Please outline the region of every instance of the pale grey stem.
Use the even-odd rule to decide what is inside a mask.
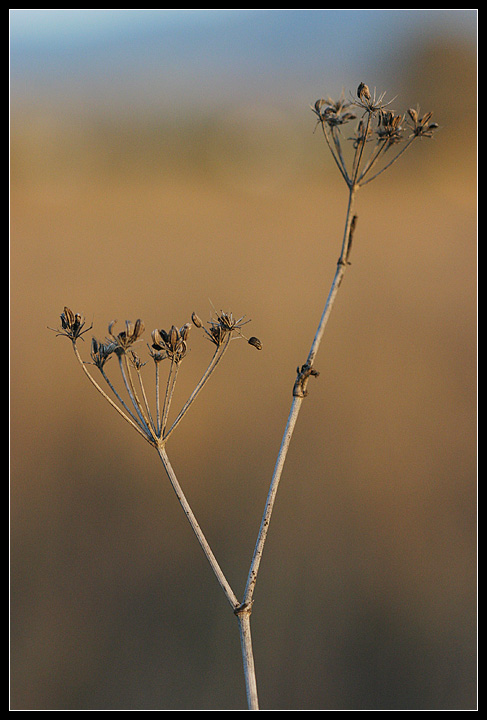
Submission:
[[[349,186],[350,180],[344,163],[342,163],[342,159],[337,156],[333,148],[327,133],[324,122],[321,123],[324,136],[330,151],[334,159],[337,166],[345,181]]]
[[[125,386],[135,410],[139,418],[141,424],[148,435],[152,436],[155,441],[158,441],[152,429],[149,425],[142,412],[140,402],[137,397],[135,391],[128,367],[126,362],[127,372],[125,372],[122,355],[119,355],[119,364],[122,376]]]
[[[375,149],[371,154],[360,175],[357,181],[359,185],[366,175],[376,163],[379,159],[381,155],[387,148],[387,143],[383,140]]]
[[[146,430],[142,428],[127,415],[120,408],[104,391],[94,379],[88,371],[84,363],[74,342],[73,343],[73,348],[76,356],[83,370],[90,381],[97,390],[120,415],[150,444],[154,445],[152,438],[144,431]]]
[[[179,363],[175,362],[171,357],[171,363],[167,381],[164,401],[163,406],[161,426],[161,438],[164,434],[165,428],[166,428],[167,420],[174,392],[179,367]]]
[[[145,425],[150,431],[155,440],[156,438],[157,440],[154,428],[152,428],[149,419],[145,413],[143,406],[138,397],[132,376],[132,373],[130,367],[131,364],[126,354],[124,354],[124,365],[126,369],[130,388],[130,392],[131,398],[135,406],[142,421]]]
[[[406,144],[397,154],[392,160],[379,171],[371,177],[364,181],[360,181],[360,187],[362,187],[376,178],[386,170],[394,163],[395,163],[400,156],[407,150],[412,143],[416,137],[412,137]]]
[[[234,610],[240,606],[240,604],[228,582],[215,557],[207,541],[185,496],[170,462],[164,447],[158,445],[157,450],[179,502],[195,534],[212,569],[230,604]]]
[[[364,131],[363,139],[359,146],[358,151],[355,155],[354,160],[354,168],[352,173],[351,186],[352,187],[356,186],[357,180],[365,146],[367,142],[368,133],[371,121],[371,114],[370,111],[367,115],[367,122],[366,127]]]
[[[292,404],[283,436],[272,478],[254,552],[251,563],[244,595],[244,605],[252,602],[256,581],[266,539],[280,479],[291,440],[305,393],[304,390],[301,395],[294,395]],[[353,215],[354,202],[357,186],[350,187],[346,220],[341,253],[337,264],[337,268],[319,324],[307,360],[307,366],[312,366],[320,344],[344,274],[347,267],[346,259],[350,240],[350,231]]]
[[[103,368],[100,368],[100,371],[107,384],[125,410],[130,416],[134,421],[137,425],[139,421],[125,402],[116,389],[105,372]]]
[[[287,453],[297,419],[303,398],[301,397],[293,397],[293,401],[281,444],[270,486],[255,548],[247,580],[244,596],[244,603],[248,603],[252,602],[258,572],[261,560],[276,496],[281,476]]]
[[[323,312],[322,316],[307,359],[307,365],[312,366],[317,353],[330,315],[344,274],[347,266],[346,260],[350,241],[350,232],[353,219],[353,210],[358,186],[354,186],[350,188],[346,219],[341,251],[339,259],[337,264],[337,268]]]
[[[252,645],[250,623],[250,618],[251,612],[250,608],[243,608],[235,612],[238,619],[241,642],[242,654],[247,701],[249,710],[259,710],[255,669]]]
[[[338,132],[339,132],[336,128],[332,128],[331,132],[340,162],[344,172],[344,176],[346,181],[348,185],[350,185],[350,181],[346,167],[346,164],[343,155],[340,141]]]
[[[158,437],[161,433],[160,414],[160,381],[159,362],[154,361],[155,365],[155,383],[156,405],[156,430]]]
[[[225,353],[231,339],[231,333],[229,333],[222,346],[218,347],[208,367],[190,396],[176,418],[167,432],[162,438],[165,443],[177,426],[206,383]]]
[[[157,437],[157,429],[154,423],[148,400],[145,389],[140,369],[137,369],[137,374],[146,412],[149,422],[150,427],[153,429],[153,436]]]

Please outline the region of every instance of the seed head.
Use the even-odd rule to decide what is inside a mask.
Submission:
[[[122,355],[137,341],[144,331],[144,323],[138,318],[135,323],[126,320],[125,329],[116,335],[112,334],[112,329],[116,322],[117,321],[112,321],[109,325],[108,331],[112,341],[115,345],[114,350],[118,355]]]
[[[63,335],[71,339],[73,343],[84,334],[90,330],[92,326],[83,330],[85,323],[84,317],[78,313],[75,314],[70,308],[64,306],[64,310],[60,317],[61,321],[61,329],[55,330],[52,328],[58,335]]]
[[[168,357],[175,362],[179,363],[184,357],[187,351],[187,339],[191,325],[187,322],[182,328],[178,329],[173,325],[169,331],[154,329],[151,334],[152,344],[152,348],[158,351],[162,351],[165,353],[164,357]]]
[[[404,120],[404,116],[395,115],[393,111],[385,110],[378,115],[379,117],[377,131],[377,136],[381,141],[385,141],[388,147],[403,140],[403,128],[401,124]]]
[[[343,111],[350,106],[350,103],[344,101],[343,92],[338,100],[334,101],[330,98],[326,100],[322,98],[316,101],[311,108],[318,118],[318,123],[325,123],[331,127],[339,126],[351,120],[355,119],[355,114]]]
[[[419,116],[419,109],[409,108],[408,110],[408,114],[412,122],[411,128],[413,132],[410,137],[432,137],[434,131],[438,129],[439,125],[435,122],[431,123],[430,121],[434,112],[428,112],[422,117]]]
[[[92,339],[91,353],[90,353],[94,364],[101,370],[109,359],[116,348],[116,344],[113,342],[99,342],[94,336]]]
[[[386,93],[385,92],[376,97],[376,91],[371,95],[369,88],[365,83],[361,82],[358,87],[357,92],[357,100],[352,101],[354,105],[361,108],[372,115],[379,111],[382,111],[385,106],[390,104],[393,100],[388,103],[384,104],[383,101]]]
[[[129,354],[128,355],[129,360],[132,366],[138,371],[143,367],[146,363],[142,361],[138,355],[133,351],[131,350]]]

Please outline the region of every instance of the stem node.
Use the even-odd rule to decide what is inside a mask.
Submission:
[[[307,383],[310,376],[314,376],[315,377],[319,376],[319,372],[313,369],[312,365],[305,363],[301,368],[297,367],[297,373],[298,373],[293,389],[293,396],[302,398],[307,396],[308,393],[306,389]]]
[[[239,616],[245,614],[250,615],[252,611],[252,607],[253,601],[251,601],[246,603],[242,603],[238,606],[233,611],[236,616]]]

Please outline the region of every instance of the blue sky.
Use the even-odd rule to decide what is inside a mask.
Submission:
[[[223,94],[244,97],[245,93],[277,94],[301,90],[305,97],[317,87],[327,87],[332,95],[352,78],[367,79],[372,83],[390,79],[395,63],[399,64],[422,43],[445,37],[472,44],[476,43],[476,10],[470,10],[175,10],[10,10],[11,97],[33,97],[58,93],[60,88],[102,100],[124,97],[149,102],[152,96],[172,98],[176,102],[189,97],[200,103]]]

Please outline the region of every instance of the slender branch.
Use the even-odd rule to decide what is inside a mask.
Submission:
[[[161,426],[161,438],[164,434],[168,416],[173,396],[179,368],[179,363],[175,362],[172,357],[166,385],[165,397],[164,398],[162,415]]]
[[[137,418],[120,395],[111,381],[105,372],[104,368],[100,368],[100,371],[107,384],[125,410],[130,416],[134,421],[135,423],[140,424]]]
[[[228,333],[223,344],[217,348],[205,372],[190,396],[167,432],[162,437],[165,444],[177,426],[206,383],[225,353],[232,338],[232,333]]]
[[[156,443],[157,439],[153,430],[144,416],[142,410],[140,402],[137,397],[126,358],[125,359],[125,368],[124,365],[122,355],[119,355],[119,364],[122,376],[125,386],[141,424],[147,434],[153,438]],[[127,373],[125,370],[126,367]]]
[[[343,174],[344,178],[348,185],[350,185],[350,179],[347,170],[345,161],[343,156],[342,149],[339,136],[339,131],[335,127],[331,127],[331,132],[337,152],[337,154],[340,160],[340,163],[343,168]]]
[[[137,375],[141,391],[145,409],[148,418],[149,426],[153,429],[152,435],[157,437],[157,429],[154,423],[148,400],[143,381],[142,375],[140,369],[137,369]]]
[[[203,533],[177,479],[164,447],[158,446],[157,450],[173,488],[187,518],[208,560],[212,569],[230,604],[235,611],[241,605],[229,584],[214,555],[207,540]]]
[[[360,181],[360,187],[362,187],[376,178],[386,170],[394,163],[395,163],[400,156],[407,150],[414,140],[415,136],[409,140],[402,148],[397,154],[397,155],[393,157],[391,161],[383,167],[376,174],[364,181]],[[363,177],[365,173],[363,173],[362,176]]]
[[[369,158],[363,169],[357,181],[359,185],[366,175],[376,163],[379,159],[381,155],[387,148],[387,144],[384,140],[380,144],[379,142],[371,153]]]
[[[329,293],[305,366],[309,370],[302,374],[302,378],[298,377],[293,394],[293,400],[276,462],[256,543],[248,575],[244,596],[244,604],[252,603],[259,568],[268,531],[272,513],[279,484],[290,443],[303,400],[306,395],[306,387],[310,374],[317,374],[311,371],[321,340],[347,266],[346,260],[350,242],[353,217],[353,209],[357,186],[350,188],[348,205],[342,247],[335,274]]]
[[[355,154],[354,161],[354,167],[352,173],[351,186],[355,186],[357,184],[357,180],[365,146],[367,143],[367,138],[369,133],[369,129],[371,124],[371,114],[369,111],[367,114],[367,121],[365,129],[363,133],[363,137],[362,141],[359,146],[359,151]]]
[[[142,427],[141,427],[122,411],[118,405],[109,397],[99,385],[88,371],[81,357],[74,341],[72,341],[73,348],[77,359],[86,375],[95,388],[124,419],[150,444],[154,445],[152,438],[148,435]]]
[[[159,362],[155,361],[155,384],[156,406],[156,430],[158,437],[161,433],[160,414],[160,381]]]
[[[350,183],[350,179],[349,179],[345,164],[342,162],[342,158],[337,156],[328,136],[328,134],[324,122],[321,122],[322,130],[326,141],[330,151],[341,174],[348,186]]]

